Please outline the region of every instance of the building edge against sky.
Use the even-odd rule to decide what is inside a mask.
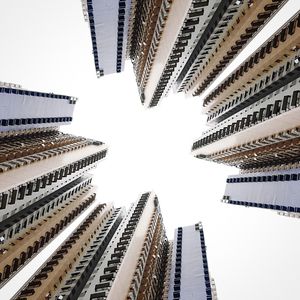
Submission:
[[[74,97],[25,90],[16,85],[2,83],[0,90],[1,101],[7,109],[7,114],[3,114],[1,120],[1,138],[0,175],[1,207],[0,284],[3,289],[18,272],[33,259],[89,207],[93,205],[91,212],[63,243],[34,274],[15,297],[19,299],[34,299],[41,298],[50,299],[54,296],[59,299],[87,299],[96,299],[100,295],[106,299],[142,299],[150,294],[153,299],[169,294],[168,299],[178,299],[178,294],[192,293],[205,299],[215,299],[214,285],[209,276],[202,228],[197,225],[193,228],[199,230],[192,243],[190,238],[186,240],[187,233],[181,243],[183,248],[181,265],[183,270],[181,283],[181,269],[172,267],[178,264],[178,256],[180,252],[179,240],[176,240],[176,256],[172,256],[173,251],[167,239],[157,197],[154,193],[146,193],[141,196],[140,200],[132,205],[126,213],[124,209],[115,209],[112,204],[96,204],[96,189],[91,184],[92,176],[86,173],[96,167],[97,162],[106,156],[107,147],[100,142],[59,132],[59,125],[71,122],[75,101]],[[186,256],[190,248],[198,249],[196,274],[200,277],[202,286],[201,291],[194,288],[190,291],[187,275],[184,271],[189,262]],[[173,270],[176,282],[170,282]],[[170,275],[166,281],[166,270],[170,270]],[[58,115],[57,108],[60,104],[61,108]]]
[[[204,0],[190,1],[178,1],[166,0],[146,1],[137,0],[133,1],[121,1],[119,8],[116,4],[112,15],[118,16],[121,10],[124,17],[122,23],[126,29],[121,37],[126,39],[126,43],[119,44],[123,53],[127,51],[126,57],[132,61],[135,75],[142,103],[148,107],[155,106],[171,90],[188,94],[200,98],[210,87],[218,77],[289,1],[284,0],[242,1],[208,1]],[[298,126],[297,113],[299,65],[299,17],[295,10],[296,15],[280,28],[256,50],[219,85],[203,99],[203,111],[208,115],[207,124],[212,127],[193,146],[193,153],[196,157],[240,167],[243,171],[271,172],[273,167],[292,169],[298,166],[288,165],[298,162],[297,149]],[[250,178],[228,179],[224,201],[235,204],[249,205],[293,212],[299,208],[290,197],[292,204],[284,198],[265,202],[259,196],[250,193],[251,187],[243,192],[235,191],[243,188],[247,180],[257,180]],[[85,6],[85,13],[90,16],[98,14],[98,4],[92,0],[88,0]],[[271,185],[268,173],[257,178],[265,183],[257,183],[264,188]],[[117,35],[120,31],[113,17],[107,24]],[[107,46],[103,43],[94,48],[94,53],[101,53],[101,48]],[[279,171],[278,178],[289,178],[288,174]],[[102,37],[101,32],[96,30],[91,36]],[[241,184],[232,185],[233,180],[242,180]],[[91,31],[96,18],[90,22]],[[282,185],[286,190],[286,185],[276,183],[279,189]],[[298,174],[295,168],[293,178]],[[293,186],[297,190],[297,181]],[[286,152],[288,146],[292,147]]]
[[[183,91],[194,96],[200,95],[260,31],[287,1],[283,0],[242,1],[230,0],[219,1],[197,0],[178,1],[172,0],[157,0],[153,1],[135,0],[110,1],[109,5],[104,1],[82,0],[83,11],[85,20],[89,22],[95,66],[98,76],[119,72],[123,70],[125,58],[132,60],[141,102],[147,107],[153,107],[172,90],[179,92]]]
[[[214,281],[210,277],[208,269],[206,249],[202,224],[198,223],[194,225],[176,229],[173,242],[167,240],[157,197],[153,192],[143,194],[138,201],[132,204],[126,212],[124,208],[115,208],[110,204],[99,204],[73,232],[69,237],[43,265],[17,294],[13,299],[36,299],[36,297],[45,297],[45,299],[145,299],[183,299],[190,300],[195,299],[216,300],[217,296]]]
[[[90,206],[95,199],[95,189],[91,185],[92,177],[87,172],[96,167],[98,161],[106,156],[107,148],[102,142],[96,141],[59,132],[59,126],[71,123],[76,98],[68,96],[27,90],[17,85],[2,82],[0,88],[0,103],[1,108],[0,117],[0,140],[1,144],[0,161],[0,243],[0,285],[2,286],[41,251],[52,240],[56,237],[74,220],[85,210]]]
[[[300,206],[297,198],[299,174],[298,139],[299,73],[299,16],[295,16],[277,32],[235,72],[231,75],[204,100],[209,124],[216,126],[204,134],[203,144],[195,146],[196,156],[240,167],[242,171],[241,175],[229,177],[223,201],[233,204],[273,209],[289,213],[300,212]],[[91,176],[87,174],[106,154],[107,147],[100,142],[58,133],[58,126],[70,123],[76,98],[24,90],[16,86],[5,85],[0,89],[8,113],[1,116],[1,139],[5,148],[0,157],[0,205],[1,255],[3,259],[0,271],[3,284],[64,228],[95,200],[95,190],[91,185]],[[146,28],[140,29],[143,19],[137,19],[129,14],[129,1],[120,1],[112,8],[116,17],[112,30],[118,27],[109,47],[117,49],[114,58],[107,52],[107,67],[95,56],[97,75],[121,72],[126,54],[133,60],[141,98],[146,106],[155,106],[173,85],[181,68],[188,64],[179,64],[190,42],[198,46],[193,49],[200,51],[183,77],[189,90],[181,90],[197,96],[207,88],[215,77],[243,48],[285,1],[264,1],[264,6],[259,6],[251,1],[246,5],[240,1],[223,1],[210,8],[209,1],[194,1],[181,12],[184,25],[171,35],[174,42],[173,52],[164,53],[163,34],[172,27],[169,22],[183,4],[173,1],[156,1],[154,6],[144,6],[142,1],[135,1],[133,11],[144,17],[155,11],[157,20],[149,19]],[[83,237],[86,241],[98,231],[100,237],[94,245],[90,244],[89,254],[102,247],[113,237],[117,237],[116,249],[126,249],[124,257],[131,267],[132,277],[124,278],[124,270],[115,257],[106,260],[101,274],[103,281],[94,285],[94,290],[85,289],[83,282],[89,277],[80,277],[82,290],[91,295],[99,293],[112,299],[127,294],[119,282],[128,284],[130,299],[138,298],[151,291],[154,295],[158,292],[172,300],[191,292],[185,290],[186,275],[180,267],[193,263],[183,254],[191,248],[186,246],[200,233],[200,242],[192,245],[202,250],[201,267],[194,274],[201,274],[203,281],[194,285],[195,290],[210,299],[216,297],[208,272],[202,228],[200,224],[186,228],[178,228],[173,244],[166,241],[161,217],[152,194],[154,202],[140,201],[128,216],[131,229],[116,236],[114,231],[123,224],[127,229],[126,213],[121,209],[115,209],[109,204],[102,204],[96,207],[78,229],[46,264],[24,293],[30,297],[32,292],[44,295],[42,280],[48,279],[48,273],[52,272],[51,279],[57,280],[56,272],[64,276],[66,270],[62,268],[59,261],[66,253],[69,263],[78,256],[74,249],[79,249],[78,237]],[[239,43],[225,59],[220,61],[213,73],[197,78],[204,71],[201,59],[207,64],[218,61],[213,54],[218,43],[223,53],[228,45],[219,43],[223,34],[228,34],[222,22],[231,20],[234,30],[238,28],[239,18],[246,15],[251,26],[243,29],[250,35],[240,39],[232,39],[229,44]],[[199,24],[199,16],[209,15],[207,27],[212,29],[215,35],[201,35],[193,40],[193,34]],[[132,258],[139,248],[129,245],[138,229],[144,233],[146,244],[133,243],[142,249],[137,268],[132,262]],[[92,27],[97,16],[90,0],[86,4],[86,15],[89,19],[93,43],[97,34]],[[170,286],[159,286],[158,277],[164,268],[169,270]],[[72,280],[81,273],[74,269],[73,278],[59,280],[62,288],[69,288],[76,293]],[[135,56],[128,40],[134,39],[139,39],[139,45],[149,45]],[[20,97],[27,99],[27,108],[32,108],[29,115],[26,110],[16,108],[21,106]],[[132,228],[142,219],[150,221],[147,228]],[[166,62],[163,68],[156,69],[156,54]],[[244,83],[245,88],[236,98],[237,80]],[[86,268],[93,274],[83,255],[79,267]],[[145,215],[147,205],[153,208],[153,215]],[[225,135],[235,138],[228,140],[228,148],[224,149]],[[36,103],[40,103],[39,114],[33,114]],[[151,260],[150,253],[166,259]],[[244,143],[232,144],[237,136],[242,139]],[[101,216],[103,224],[97,224],[97,216]],[[156,274],[153,278],[149,283],[148,274]],[[217,151],[210,153],[210,148],[219,147]],[[221,20],[215,20],[222,9]],[[64,108],[58,111],[56,101]],[[250,68],[255,77],[248,77]],[[172,46],[169,40],[165,40],[166,45]],[[203,82],[198,82],[198,78],[206,78]],[[181,89],[181,82],[177,82],[177,88]],[[104,234],[109,237],[102,243]],[[253,80],[248,86],[247,78]],[[141,56],[146,51],[150,53],[146,56]],[[201,153],[204,148],[209,152]],[[215,21],[216,27],[210,27]],[[172,260],[169,254],[172,248]],[[256,8],[255,14],[250,10]]]
[[[235,176],[230,176],[227,180],[225,195],[222,201],[231,204],[257,207],[270,209],[278,211],[285,215],[297,216],[300,211],[300,203],[297,196],[300,191],[299,178],[299,140],[300,70],[299,62],[300,34],[300,15],[298,11],[234,71],[205,98],[203,103],[204,109],[208,116],[207,121],[212,127],[202,134],[202,138],[194,143],[192,151],[196,157],[240,168],[242,174]]]

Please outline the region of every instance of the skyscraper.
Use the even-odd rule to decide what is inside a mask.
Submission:
[[[69,96],[61,95],[50,93],[39,92],[22,89],[18,86],[14,84],[10,84],[0,83],[1,110],[0,111],[0,130],[2,136],[8,136],[11,134],[30,133],[34,132],[49,131],[54,128],[62,125],[71,124],[73,113],[77,98]]]
[[[214,280],[210,277],[207,260],[206,248],[203,228],[201,223],[198,223],[192,226],[180,227],[175,230],[174,240],[170,245],[170,251],[168,263],[168,270],[166,278],[166,285],[165,294],[163,299],[175,300],[176,299],[190,299],[188,300],[204,299],[217,300],[217,295]]]
[[[129,58],[132,62],[141,100],[144,105],[148,107],[156,106],[161,99],[173,89],[178,92],[185,92],[196,96],[206,89],[209,85],[263,27],[284,4],[287,0],[240,1],[232,0],[224,1],[190,0],[185,1],[169,0],[154,0],[110,1],[109,5],[104,1],[83,0],[84,13],[90,24],[95,64],[98,74],[103,75],[123,71],[124,58]]]
[[[233,204],[268,208],[286,212],[300,212],[300,203],[295,195],[298,191],[299,136],[299,119],[300,89],[299,76],[300,16],[298,12],[276,32],[257,50],[249,57],[212,92],[204,100],[203,105],[208,117],[208,122],[213,127],[202,135],[201,139],[194,143],[192,150],[196,157],[205,159],[241,168],[241,175],[228,177],[224,201]]]
[[[108,1],[82,0],[83,11],[85,19],[89,24],[90,28],[95,68],[98,77],[105,75],[123,71],[125,58],[126,58],[128,29],[130,14],[131,0],[112,0]]]
[[[176,82],[176,87],[178,91],[184,91],[196,96],[201,94],[213,81],[245,47],[252,39],[287,1],[281,1],[264,0],[262,1],[221,1],[210,20],[207,20],[207,26],[205,30],[194,49]]]
[[[109,225],[108,221],[113,221],[112,213],[113,211],[112,207],[105,204],[99,204],[60,247],[57,250],[31,279],[28,284],[17,297],[17,299],[58,299],[53,297],[56,290],[60,283],[63,281],[70,270],[77,261],[80,256],[83,262],[83,255],[86,255],[85,260],[92,255],[90,253],[94,248],[88,248],[88,252],[84,252],[88,244],[91,246],[90,242],[93,237],[101,239],[101,235],[108,234],[112,230]],[[105,224],[110,229],[105,231]],[[71,295],[69,299],[76,299],[76,298]],[[95,245],[97,246],[97,242],[93,240]],[[76,283],[80,283],[80,278]],[[84,279],[84,273],[81,273]],[[88,269],[83,270],[88,272]],[[59,296],[59,299],[64,299]],[[67,282],[70,283],[72,279]]]
[[[132,204],[124,217],[111,241],[108,245],[104,255],[100,260],[93,273],[91,279],[84,287],[79,299],[145,299],[146,296],[153,300],[160,295],[163,283],[165,258],[167,242],[157,197],[154,193],[144,193],[137,203]]]
[[[214,285],[209,276],[203,229],[201,224],[177,229],[174,243],[167,240],[157,197],[154,193],[144,193],[138,201],[130,206],[127,212],[123,209],[114,207],[110,204],[100,204],[91,213],[77,228],[63,244],[44,264],[15,297],[17,300],[34,299],[121,299],[182,299],[186,300],[199,299],[204,300],[217,299]]]
[[[12,275],[27,262],[95,200],[95,189],[90,185],[92,177],[86,173],[96,166],[97,162],[106,155],[107,148],[103,143],[84,138],[58,132],[59,125],[69,124],[71,122],[76,98],[62,95],[25,90],[15,85],[2,83],[0,89],[0,145],[0,243],[0,285],[5,284]]]
[[[219,54],[219,49],[224,40],[228,40],[231,33],[234,27],[247,30],[247,35],[243,38],[241,43],[229,54],[222,66],[223,67],[235,56],[257,31],[258,32],[284,1],[263,1],[265,5],[254,5],[253,1],[200,1],[173,1],[165,18],[165,23],[163,29],[160,33],[159,40],[156,44],[156,48],[147,79],[146,84],[142,85],[141,95],[145,105],[151,107],[157,105],[161,98],[167,95],[170,90],[174,88],[175,91],[189,91],[203,69],[208,70],[210,61],[216,61],[214,56]],[[260,19],[255,25],[251,25],[251,21],[256,18]],[[245,22],[245,27],[238,26],[241,21]],[[246,22],[245,13],[251,20]],[[229,50],[227,43],[224,48]],[[239,31],[240,35],[244,32]]]

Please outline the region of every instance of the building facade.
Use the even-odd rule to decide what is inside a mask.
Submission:
[[[111,207],[104,204],[100,204],[95,208],[62,245],[39,270],[31,279],[26,287],[19,294],[16,299],[58,299],[53,297],[55,291],[73,265],[77,261],[78,257],[84,250],[86,246],[94,235],[95,234],[99,234],[99,230],[103,229],[104,225],[111,213]]]
[[[0,92],[0,215],[0,286],[4,285],[14,274],[34,257],[49,242],[53,239],[95,200],[95,189],[91,185],[92,177],[87,172],[96,167],[98,161],[105,157],[107,148],[103,143],[96,141],[59,132],[59,126],[69,124],[72,120],[76,98],[68,96],[26,90],[17,85],[1,83]]]
[[[141,98],[145,105],[149,107],[156,106],[163,97],[167,96],[170,90],[177,92],[184,92],[194,96],[199,95],[241,51],[274,15],[286,1],[274,1],[270,0],[264,1],[200,1],[170,1],[168,12],[164,19],[165,23],[161,31],[151,63],[146,80],[141,86],[139,82]]]
[[[123,71],[127,52],[127,43],[129,28],[128,30],[131,8],[131,0],[113,0],[109,1],[103,0],[82,0],[83,11],[85,19],[89,24],[91,36],[95,68],[98,77]]]
[[[25,133],[29,133],[39,131],[43,128],[44,129],[50,130],[61,125],[71,124],[73,113],[77,98],[69,96],[26,90],[19,87],[17,85],[11,84],[0,83],[0,96],[1,100],[0,105],[0,131],[2,136],[8,135],[12,132]]]
[[[210,276],[208,266],[205,241],[203,228],[201,223],[198,223],[192,226],[180,227],[175,230],[174,239],[172,243],[170,243],[170,251],[168,263],[168,270],[166,278],[166,286],[163,299],[174,300],[180,299],[189,300],[217,300],[217,294],[213,279]]]
[[[283,0],[242,1],[230,0],[223,1],[195,0],[180,1],[176,0],[145,0],[109,1],[82,0],[85,16],[90,24],[96,70],[99,76],[122,71],[125,58],[131,59],[141,100],[145,106],[150,107],[156,106],[163,97],[167,96],[170,91],[183,92],[196,96],[200,95],[264,26],[287,1]]]
[[[281,1],[264,0],[262,1],[221,1],[210,20],[207,21],[207,25],[193,52],[181,73],[176,82],[176,87],[177,91],[183,91],[196,96],[200,95],[217,77],[244,48],[287,1]]]
[[[299,153],[299,143],[300,67],[299,53],[300,41],[300,16],[298,12],[264,43],[204,99],[203,105],[208,117],[207,121],[211,128],[203,133],[202,137],[193,144],[192,151],[196,157],[241,168],[241,175],[228,177],[224,199],[227,203],[268,208],[286,212],[297,212],[300,205],[295,196],[298,184],[297,169],[300,158]]]
[[[105,255],[101,259],[90,281],[84,288],[79,299],[156,299],[162,289],[164,270],[163,266],[165,259],[167,241],[157,198],[154,193],[144,193],[137,203],[132,204],[118,228],[109,245]]]
[[[94,209],[55,253],[40,268],[20,291],[16,295],[14,299],[22,300],[29,299],[92,299],[96,300],[113,299],[125,300],[132,299],[179,299],[190,300],[194,299],[209,300],[216,300],[216,293],[214,284],[209,275],[203,229],[201,224],[177,229],[175,235],[174,242],[168,242],[166,235],[157,197],[153,192],[143,194],[138,201],[132,204],[126,212],[123,208],[115,208],[110,204],[101,204]]]
[[[222,201],[225,203],[237,205],[242,205],[248,207],[253,207],[264,208],[278,211],[281,214],[293,216],[299,215],[300,211],[300,202],[298,197],[300,190],[299,179],[300,181],[299,166],[295,165],[288,165],[284,168],[257,171],[252,173],[246,173],[234,176],[228,176],[226,188]]]

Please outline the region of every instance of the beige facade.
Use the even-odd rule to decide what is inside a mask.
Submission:
[[[268,21],[279,9],[286,1],[260,0],[262,1],[252,1],[251,5],[246,2],[243,3],[238,12],[228,24],[225,37],[219,40],[218,46],[213,53],[209,55],[207,64],[201,64],[201,66],[186,86],[185,91],[194,95],[192,96],[200,95],[209,85],[233,59],[243,48],[251,39]]]
[[[2,245],[0,257],[1,257],[0,268],[1,279],[4,280],[9,278],[12,273],[16,272],[19,267],[24,265],[28,260],[42,248],[73,220],[77,216],[93,202],[95,198],[95,190],[90,187],[76,195],[69,199],[71,200],[60,207],[59,207],[54,211],[44,216],[44,218],[33,223],[30,227],[23,230],[12,239],[10,239]]]
[[[0,84],[0,100],[2,109],[0,109],[0,270],[0,282],[1,288],[27,263],[43,248],[55,238],[95,200],[95,189],[91,185],[91,176],[86,173],[96,166],[97,162],[106,156],[107,148],[102,142],[92,140],[58,132],[58,126],[68,124],[72,121],[73,111],[77,98],[50,93],[38,92],[21,89],[17,86]],[[39,279],[49,278],[46,289],[53,289],[53,282],[67,270],[61,270],[62,263],[58,268],[55,258],[45,269]],[[33,285],[24,293],[30,297],[35,293],[32,299],[47,299],[45,290],[40,281],[34,281]],[[52,277],[44,274],[53,269],[55,265],[58,274],[53,273]],[[74,253],[72,260],[77,254],[77,248],[73,248]],[[90,238],[89,231],[83,240]]]
[[[300,125],[299,112],[300,97],[299,86],[299,43],[300,39],[299,14],[297,14],[285,24],[241,65],[218,86],[204,101],[205,110],[208,114],[208,120],[213,127],[204,132],[201,139],[194,143],[193,152],[195,156],[210,159],[226,152],[233,152],[229,149],[242,148],[248,144],[252,144],[256,141],[273,140],[274,144],[279,136],[291,133],[297,138],[297,129]],[[248,157],[244,157],[245,162]]]
[[[79,257],[80,253],[83,252],[83,246],[89,242],[95,231],[99,228],[102,223],[104,218],[106,218],[110,208],[106,204],[101,204],[95,208],[91,214],[87,218],[63,245],[59,249],[46,264],[42,267],[37,275],[31,280],[26,288],[22,290],[20,294],[15,299],[38,299],[52,299],[52,296],[59,285],[68,272]]]
[[[138,263],[139,258],[139,254],[143,251],[143,248],[149,226],[151,221],[151,217],[153,213],[154,209],[154,198],[148,200],[146,204],[143,212],[139,221],[136,229],[133,235],[124,257],[114,280],[112,284],[111,289],[107,297],[107,300],[122,299],[126,299],[128,295],[132,279],[136,270]]]

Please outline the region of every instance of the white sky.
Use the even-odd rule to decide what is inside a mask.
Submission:
[[[152,190],[158,195],[169,238],[173,237],[173,229],[178,226],[190,225],[201,220],[204,226],[210,272],[216,281],[219,300],[290,300],[299,299],[300,291],[300,243],[298,238],[300,220],[277,216],[275,212],[264,210],[223,204],[219,202],[223,195],[227,175],[236,174],[239,170],[195,159],[190,153],[192,143],[199,137],[204,129],[205,117],[201,116],[201,104],[199,100],[177,95],[164,99],[158,107],[148,110],[141,106],[131,66],[127,63],[126,72],[97,79],[95,74],[89,28],[83,19],[80,0],[8,0],[0,0],[0,81],[19,83],[25,88],[33,90],[55,92],[79,97],[72,126],[62,128],[63,131],[98,139],[108,144],[109,150],[107,158],[99,164],[93,184],[98,185],[98,199],[102,202],[114,201],[116,205],[126,205],[137,200],[141,193]],[[16,281],[0,291],[0,299],[8,299],[16,285]],[[288,12],[294,12],[300,8],[300,0],[290,0]],[[19,277],[17,281],[21,283],[21,277],[29,273],[28,268]],[[50,248],[40,254],[50,255]],[[283,20],[281,16],[271,27]]]

